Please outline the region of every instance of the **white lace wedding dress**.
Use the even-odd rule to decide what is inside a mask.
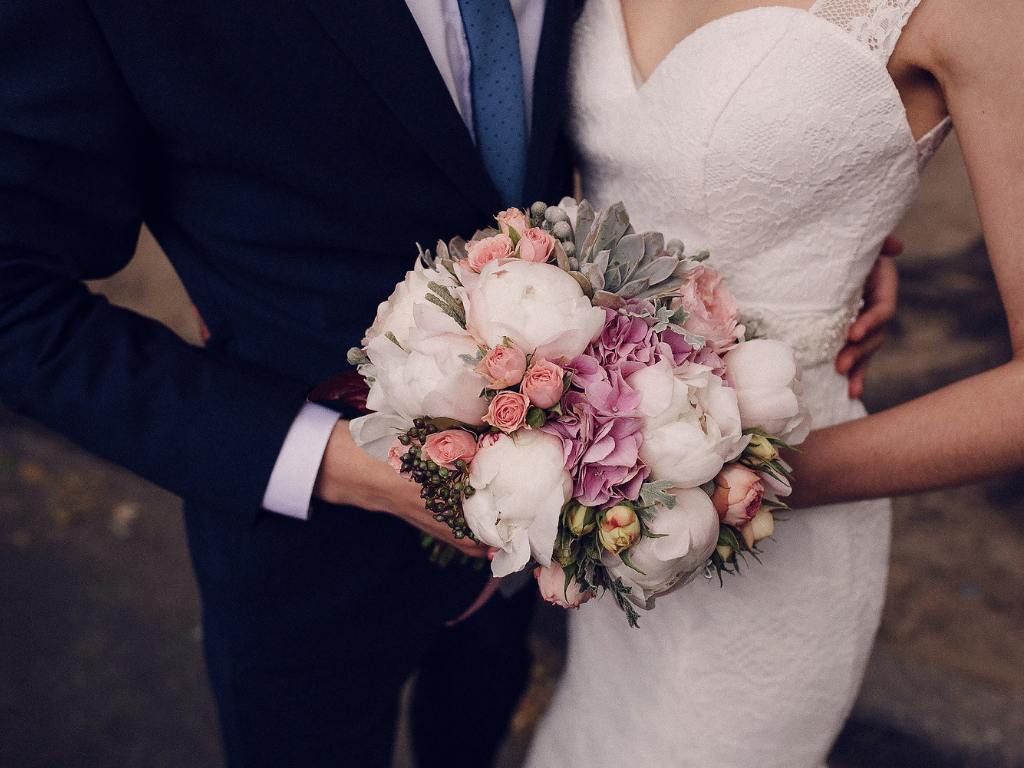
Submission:
[[[805,368],[805,389],[815,424],[821,427],[864,415],[862,404],[847,399],[847,381],[832,368],[880,245],[915,196],[920,168],[949,131],[948,119],[916,142],[886,65],[904,26],[920,0],[820,0],[810,11],[774,6],[737,12],[703,26],[677,45],[644,84],[638,86],[618,0],[589,0],[575,32],[572,79],[573,129],[581,160],[585,196],[597,206],[624,200],[638,230],[657,230],[683,239],[689,249],[707,248],[749,317],[765,334],[793,343]],[[887,501],[837,505],[792,513],[764,548],[763,565],[750,563],[747,575],[719,583],[701,580],[659,601],[654,611],[642,614],[640,630],[629,629],[611,598],[591,603],[570,617],[568,667],[534,744],[528,765],[537,768],[584,767],[816,768],[823,765],[857,693],[883,604],[890,536],[890,507]]]

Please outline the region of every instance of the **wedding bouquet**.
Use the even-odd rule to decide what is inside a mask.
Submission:
[[[789,469],[777,448],[802,442],[809,428],[793,351],[783,343],[765,339],[746,340],[736,302],[717,273],[706,264],[708,253],[686,254],[682,243],[653,232],[635,233],[622,203],[600,211],[567,198],[558,207],[536,202],[528,211],[511,209],[496,215],[496,227],[421,251],[412,270],[380,309],[361,346],[348,355],[370,387],[366,406],[374,412],[351,422],[356,442],[420,485],[427,508],[459,538],[469,537],[494,549],[491,570],[499,578],[536,564],[535,575],[544,598],[565,607],[577,607],[601,591],[610,592],[633,626],[656,597],[701,575],[736,571],[747,552],[757,558],[759,542],[773,534],[774,515],[791,489]]]

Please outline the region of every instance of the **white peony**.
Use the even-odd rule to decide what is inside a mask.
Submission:
[[[418,258],[412,271],[407,272],[404,280],[397,284],[391,296],[379,305],[374,322],[367,331],[363,342],[364,346],[374,339],[391,333],[403,347],[407,347],[417,325],[426,326],[433,332],[461,332],[458,324],[435,305],[425,299],[430,292],[428,284],[434,281],[455,291],[455,281],[447,271],[426,268]]]
[[[485,378],[474,371],[476,357],[479,351],[477,343],[462,331],[458,333],[442,334],[418,339],[409,351],[398,346],[386,336],[379,335],[369,341],[367,353],[377,375],[370,388],[366,405],[372,410],[400,416],[410,421],[418,417],[451,418],[472,425],[481,425],[489,404],[480,394],[487,385]]]
[[[631,587],[630,601],[642,608],[650,608],[654,597],[686,582],[703,569],[715,548],[719,537],[719,518],[709,497],[700,489],[669,490],[676,497],[676,505],[671,509],[658,506],[650,530],[661,538],[643,538],[627,551],[633,568],[627,565],[617,556],[605,556],[605,564],[612,578],[621,578],[625,586]]]
[[[563,467],[563,449],[559,438],[535,430],[519,431],[513,438],[506,435],[485,438],[471,465],[469,481],[476,492],[464,501],[463,510],[470,529],[485,544],[499,549],[492,562],[492,572],[495,577],[502,577],[523,569],[532,557],[544,567],[550,566],[562,508],[572,495],[572,480]]]
[[[603,328],[605,317],[604,309],[593,306],[574,278],[557,266],[514,259],[503,263],[491,262],[485,266],[475,284],[467,287],[464,300],[467,305],[467,326],[470,332],[489,347],[498,346],[506,336],[529,353],[535,353],[549,360],[571,359],[579,355]]]
[[[800,373],[792,348],[783,342],[765,339],[756,339],[739,345],[724,357],[728,376],[736,392],[743,428],[759,428],[794,445],[803,441],[811,429],[811,419],[802,397]]]
[[[644,418],[640,457],[651,469],[651,480],[668,481],[681,488],[697,487],[713,479],[725,463],[738,457],[749,440],[743,435],[735,393],[705,366],[689,364],[675,372],[667,358],[654,365],[640,370],[629,377],[628,384],[642,394],[640,410]]]

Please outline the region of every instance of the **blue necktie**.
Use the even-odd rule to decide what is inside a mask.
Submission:
[[[473,117],[477,146],[484,164],[507,206],[522,205],[527,149],[527,137],[522,64],[517,26],[509,0],[458,0],[471,60],[471,91],[473,106]]]

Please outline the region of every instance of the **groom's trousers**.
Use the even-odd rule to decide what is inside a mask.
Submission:
[[[464,624],[447,629],[443,626],[469,605],[486,582],[486,574],[455,565],[444,570],[429,562],[415,531],[389,515],[318,504],[306,523],[270,513],[230,526],[196,508],[185,509],[189,541],[203,600],[206,660],[221,719],[227,763],[231,768],[360,766],[370,768],[390,766],[400,690],[412,673],[422,666],[424,684],[418,693],[414,725],[425,760],[437,755],[448,765],[488,765],[529,672],[525,641],[533,589],[509,604],[501,597]]]

